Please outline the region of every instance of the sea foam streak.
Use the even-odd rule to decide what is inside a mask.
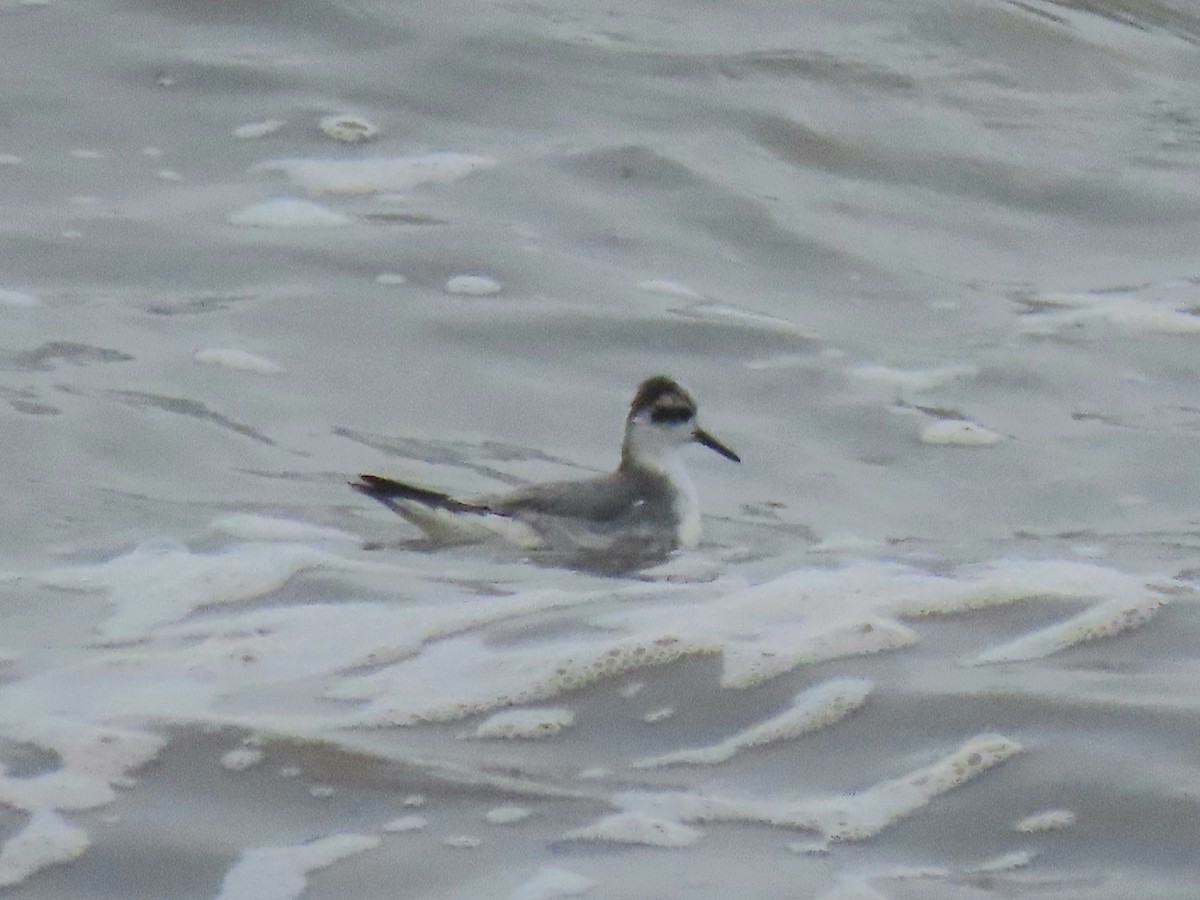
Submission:
[[[713,765],[730,759],[743,750],[762,746],[790,738],[834,724],[866,703],[873,686],[867,679],[843,678],[829,681],[801,693],[793,699],[793,705],[779,714],[711,746],[682,750],[640,760],[634,764],[635,768],[651,768],[679,765]]]
[[[295,521],[239,514],[214,521],[213,535],[243,537],[218,551],[198,552],[178,544],[154,542],[104,562],[7,577],[31,584],[98,591],[108,597],[113,613],[97,623],[103,645],[81,659],[25,669],[24,654],[12,654],[18,677],[0,687],[0,736],[56,751],[62,768],[25,778],[0,775],[0,802],[25,810],[80,810],[106,805],[131,774],[161,752],[166,740],[138,723],[228,724],[354,746],[350,729],[450,720],[562,696],[589,684],[700,654],[721,657],[720,689],[745,690],[810,663],[904,649],[919,639],[907,622],[1027,601],[1076,601],[1086,608],[1026,635],[969,653],[963,662],[976,664],[1035,658],[1140,626],[1190,585],[1167,578],[1147,578],[1092,563],[1003,560],[936,575],[906,565],[861,561],[830,569],[799,569],[754,586],[727,576],[703,582],[605,582],[598,588],[514,589],[508,596],[459,596],[449,603],[436,565],[429,573],[363,558],[348,533]],[[919,811],[934,798],[1021,753],[1020,743],[1001,735],[978,735],[922,767],[853,792],[824,797],[757,797],[695,791],[607,793],[600,780],[585,795],[614,803],[618,810],[562,835],[573,841],[630,842],[682,848],[700,839],[704,823],[724,821],[765,824],[813,832],[821,843],[864,839]],[[864,706],[873,688],[865,678],[839,677],[806,688],[782,709],[707,745],[677,747],[618,763],[628,773],[686,765],[720,765],[751,749],[831,726]],[[363,837],[333,843],[251,850],[226,878],[226,897],[237,897],[269,869],[293,897],[314,865],[369,848]],[[567,738],[576,710],[564,706],[505,711],[467,731],[472,737],[545,737],[538,750]],[[517,779],[446,759],[423,766],[432,778],[544,796],[584,796],[551,783]],[[311,574],[390,593],[388,602],[339,597],[329,602],[274,602],[289,580]],[[494,627],[568,615],[578,624],[567,639],[493,640]],[[87,839],[43,816],[38,827],[61,831],[72,854],[82,853]],[[278,703],[300,690],[305,712]]]
[[[31,576],[39,584],[104,591],[116,609],[99,627],[102,641],[152,641],[154,650],[118,652],[127,668],[154,677],[154,688],[118,689],[123,675],[103,660],[6,686],[0,697],[61,683],[60,699],[38,706],[50,714],[76,715],[89,707],[71,700],[70,682],[92,669],[88,682],[108,689],[76,691],[110,714],[201,713],[213,699],[247,687],[371,665],[368,674],[342,676],[328,688],[328,696],[362,704],[343,721],[376,726],[458,718],[506,706],[538,702],[622,673],[699,654],[721,654],[723,687],[745,688],[779,676],[799,665],[902,648],[916,642],[916,634],[900,621],[1039,599],[1088,601],[1090,608],[1055,625],[976,654],[973,663],[1032,658],[1142,625],[1186,585],[1169,579],[1149,580],[1090,563],[1003,561],[936,576],[901,565],[861,562],[830,570],[799,570],[760,585],[739,588],[724,580],[705,584],[636,584],[599,591],[541,590],[447,604],[316,603],[256,609],[166,628],[199,608],[263,602],[295,576],[317,570],[343,578],[380,577],[391,583],[414,574],[403,568],[363,561],[295,541],[237,544],[217,553],[194,553],[179,545],[150,544],[105,563],[56,569]],[[501,621],[572,608],[596,626],[565,644],[491,644],[477,629]],[[340,538],[341,533],[244,517],[220,522],[220,527],[262,536]],[[252,670],[224,661],[254,659]],[[201,681],[190,674],[199,667],[211,674]]]
[[[496,160],[488,156],[448,152],[438,152],[422,156],[360,159],[291,158],[268,161],[260,164],[257,169],[284,172],[293,184],[311,193],[352,194],[367,194],[388,191],[406,191],[423,185],[452,183],[478,171],[496,166]]]
[[[35,873],[50,866],[68,863],[83,855],[90,845],[90,840],[85,830],[70,824],[50,808],[42,808],[33,813],[24,828],[6,842],[0,850],[0,889],[16,886]]]
[[[382,841],[377,835],[337,834],[306,843],[292,846],[256,848],[246,850],[237,864],[226,874],[218,900],[292,900],[303,893],[307,885],[307,875],[349,857],[378,847]]]
[[[1024,751],[1019,743],[999,734],[977,735],[929,765],[862,790],[835,797],[811,799],[752,799],[687,792],[659,794],[639,792],[618,795],[616,802],[626,810],[626,815],[634,813],[667,823],[746,822],[817,832],[828,841],[862,841],[920,810],[938,796],[956,788]]]

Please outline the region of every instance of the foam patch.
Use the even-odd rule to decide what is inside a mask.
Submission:
[[[69,863],[82,856],[90,845],[90,840],[85,830],[70,824],[50,808],[43,808],[35,811],[23,829],[7,841],[0,850],[0,889],[19,885],[35,873],[51,866]]]
[[[607,816],[588,826],[563,834],[563,840],[624,844],[634,844],[659,847],[680,848],[693,844],[702,836],[702,832],[671,820],[656,818],[640,812],[625,812]]]
[[[677,751],[634,762],[634,768],[651,768],[680,765],[713,765],[730,759],[743,750],[793,738],[802,734],[830,726],[844,718],[865,703],[873,687],[869,680],[846,678],[831,680],[799,694],[793,700],[793,705],[782,713],[711,746]]]
[[[225,876],[217,900],[293,900],[301,895],[307,886],[307,875],[349,857],[378,847],[382,841],[377,835],[339,834],[300,845],[249,849],[244,851],[240,860]]]
[[[619,795],[615,801],[625,810],[679,823],[733,822],[754,823],[816,832],[831,842],[866,840],[922,809],[938,796],[963,785],[1022,752],[1021,745],[1001,735],[980,735],[969,740],[955,750],[929,765],[897,778],[884,781],[866,789],[842,796],[811,800],[755,800],[710,796],[693,793],[657,794],[637,792]]]
[[[422,156],[362,159],[334,159],[300,158],[274,160],[259,164],[258,170],[283,172],[294,185],[311,193],[366,194],[390,191],[406,191],[424,185],[448,184],[460,180],[475,172],[490,168],[498,164],[495,159],[487,156],[448,152],[439,152]]]

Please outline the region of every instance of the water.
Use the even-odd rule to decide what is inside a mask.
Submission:
[[[0,546],[0,885],[17,898],[563,897],[1193,897],[1200,870],[1197,740],[1198,443],[1200,16],[1184,2],[684,4],[394,4],[378,2],[68,4],[0,1],[0,175],[5,267],[0,276],[0,431],[8,521]],[[706,544],[638,577],[605,577],[477,548],[429,551],[404,523],[345,487],[357,472],[374,471],[461,493],[602,471],[615,462],[624,408],[638,381],[658,371],[678,377],[700,400],[704,424],[742,454],[740,467],[698,450],[688,459],[705,508]],[[378,133],[346,144],[320,128],[346,130]]]

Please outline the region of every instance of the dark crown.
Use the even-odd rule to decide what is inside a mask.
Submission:
[[[694,416],[696,411],[695,401],[679,384],[669,377],[659,375],[648,378],[641,383],[631,404],[630,415],[635,416],[642,412],[649,410],[653,422],[671,422],[686,421]]]

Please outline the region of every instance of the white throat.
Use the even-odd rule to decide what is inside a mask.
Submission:
[[[674,451],[666,456],[662,471],[667,477],[674,490],[673,505],[677,523],[676,528],[676,539],[679,546],[685,548],[693,548],[699,544],[701,533],[701,520],[698,493],[679,453]]]
[[[635,466],[666,478],[671,488],[673,513],[676,521],[676,542],[680,547],[691,548],[698,544],[701,536],[701,519],[698,493],[679,452],[681,447],[691,442],[687,432],[666,429],[645,423],[633,422],[627,430],[625,448],[626,458]]]

